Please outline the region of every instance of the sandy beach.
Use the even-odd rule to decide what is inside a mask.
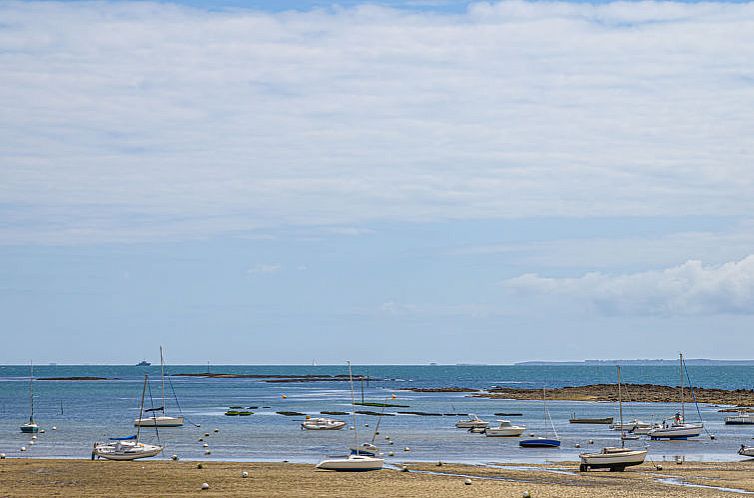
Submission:
[[[578,474],[576,463],[519,466],[507,464],[497,467],[428,463],[407,464],[408,472],[390,469],[366,473],[338,473],[315,470],[313,465],[281,463],[229,462],[203,462],[200,469],[197,462],[147,461],[124,462],[50,459],[7,459],[0,462],[0,497],[76,496],[211,496],[320,497],[356,495],[405,497],[456,496],[523,496],[526,491],[533,497],[579,497],[588,496],[611,497],[710,496],[733,496],[733,491],[754,493],[753,463],[747,462],[725,463],[686,462],[681,465],[665,462],[661,471],[648,463],[620,473],[601,471]],[[211,486],[208,490],[200,490],[204,481]],[[242,471],[250,473],[248,478],[241,478]],[[683,486],[679,483],[685,483],[702,487]],[[472,480],[471,486],[464,483],[467,478]]]

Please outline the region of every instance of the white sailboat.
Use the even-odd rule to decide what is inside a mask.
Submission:
[[[664,420],[661,427],[650,430],[648,433],[651,439],[656,440],[666,439],[671,440],[684,440],[693,437],[699,436],[704,429],[703,423],[686,423],[685,418],[684,387],[684,369],[683,354],[681,353],[679,357],[680,379],[680,397],[681,411],[675,414],[674,418]]]
[[[120,438],[110,438],[108,442],[103,443],[95,442],[93,446],[92,459],[99,458],[104,458],[110,460],[128,461],[155,456],[163,451],[163,445],[148,444],[140,442],[140,432],[141,426],[137,426],[137,435]],[[148,378],[145,374],[140,407],[140,419],[144,412],[144,401]]]
[[[29,392],[30,406],[30,414],[29,421],[21,425],[20,429],[22,433],[37,433],[39,430],[39,426],[34,420],[34,412],[33,389],[33,363],[30,362]]]
[[[601,452],[593,453],[584,453],[580,455],[581,464],[579,470],[583,472],[592,469],[603,468],[607,468],[613,471],[623,471],[626,467],[642,464],[645,460],[648,450],[644,450],[625,448],[625,441],[627,437],[624,431],[621,431],[621,447],[604,447]],[[621,373],[620,366],[617,366],[618,384],[619,414],[621,427],[623,427],[622,393],[621,388]]]
[[[349,455],[333,457],[324,460],[315,466],[317,469],[339,471],[369,471],[382,469],[384,464],[384,459],[380,458],[376,455],[376,448],[372,445],[363,452],[358,444],[358,427],[355,410],[355,398],[351,365],[350,360],[348,363],[352,402],[352,412],[354,431],[354,445]]]
[[[179,416],[175,417],[167,415],[165,411],[166,400],[165,395],[165,383],[164,364],[163,349],[160,345],[160,359],[161,373],[162,395],[162,406],[145,410],[147,412],[152,412],[153,414],[147,417],[140,417],[134,420],[134,426],[151,427],[178,427],[184,425],[184,416]],[[162,415],[157,415],[156,412],[162,412]]]

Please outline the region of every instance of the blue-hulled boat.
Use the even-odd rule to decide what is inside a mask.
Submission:
[[[519,446],[527,448],[555,448],[560,447],[561,444],[560,440],[551,438],[539,437],[535,438],[523,440],[519,442]]]

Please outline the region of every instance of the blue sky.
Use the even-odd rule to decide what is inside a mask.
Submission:
[[[173,363],[342,363],[509,362],[533,359],[673,357],[681,344],[689,357],[751,358],[754,303],[754,171],[751,167],[754,142],[754,5],[733,3],[558,3],[360,2],[4,3],[0,6],[0,273],[0,306],[7,337],[33,337],[33,352],[24,341],[10,341],[0,354],[0,362],[131,363],[165,345]]]

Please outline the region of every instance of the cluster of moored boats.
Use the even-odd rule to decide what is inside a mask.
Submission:
[[[602,448],[599,452],[580,453],[580,471],[603,468],[618,471],[644,462],[648,452],[647,448],[627,448],[624,443],[645,436],[653,440],[683,440],[700,436],[705,429],[701,419],[697,424],[685,420],[683,361],[681,354],[680,411],[673,417],[658,423],[649,423],[636,419],[624,422],[621,383],[621,369],[617,367],[618,402],[620,419],[616,424],[612,417],[596,418],[579,418],[574,414],[568,421],[574,424],[609,424],[610,428],[620,433],[620,446]],[[184,416],[171,416],[165,413],[165,406],[145,409],[144,402],[148,384],[148,376],[144,375],[139,416],[133,421],[137,434],[124,437],[114,437],[105,442],[95,442],[92,449],[92,459],[101,458],[112,460],[133,460],[155,456],[163,452],[164,446],[160,444],[149,444],[140,441],[141,427],[181,427],[184,423]],[[351,387],[354,442],[347,454],[327,458],[317,465],[317,469],[343,471],[360,471],[377,470],[383,468],[384,460],[380,451],[374,444],[379,426],[379,418],[371,442],[359,445],[352,374],[349,361],[349,375]],[[469,414],[467,419],[457,421],[454,427],[490,437],[517,438],[523,436],[527,426],[514,424],[508,419],[498,419],[496,427],[474,414]],[[561,442],[548,411],[546,390],[543,389],[544,416],[552,431],[552,435],[538,436],[532,435],[519,441],[519,446],[526,448],[560,448]],[[302,430],[340,430],[348,426],[347,422],[332,418],[306,416],[300,425]],[[43,431],[34,420],[33,373],[32,368],[29,385],[30,404],[31,412],[29,421],[21,425],[21,432],[35,434]],[[754,414],[742,411],[737,414],[726,417],[725,423],[729,425],[754,425]],[[162,400],[165,400],[165,381],[163,351],[160,346],[162,389]],[[737,453],[743,456],[754,457],[754,446],[742,445]]]

